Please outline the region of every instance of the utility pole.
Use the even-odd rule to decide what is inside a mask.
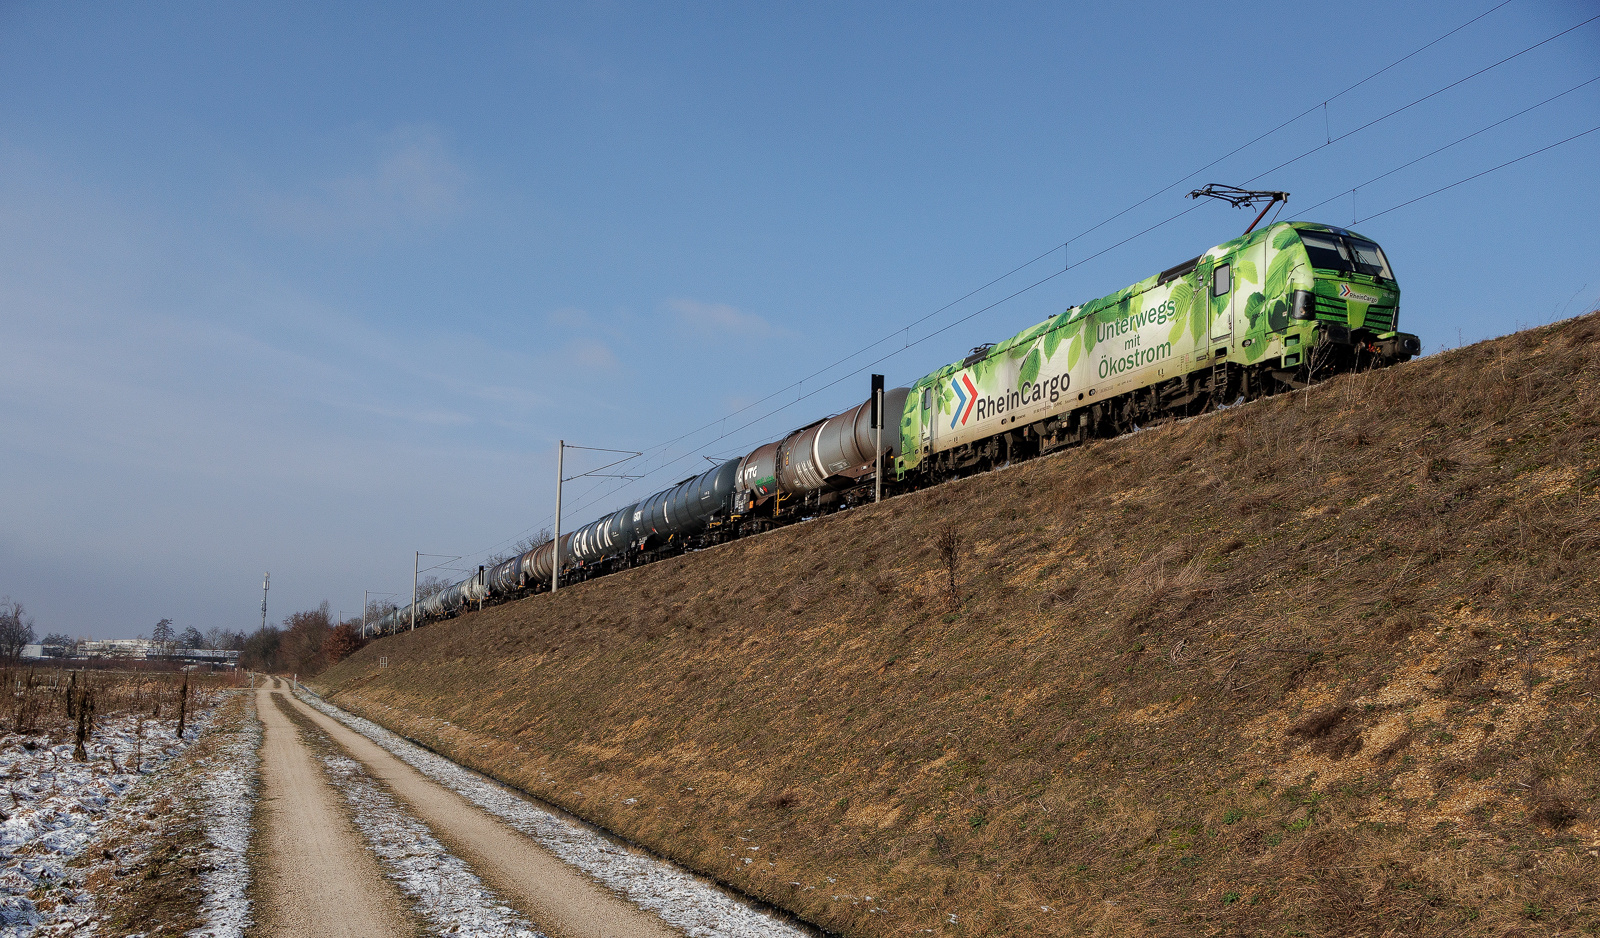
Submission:
[[[377,595],[384,597],[392,597],[397,594],[393,592],[381,592],[376,594],[372,594],[370,590],[364,590],[363,621],[363,628],[362,635],[366,637],[370,628],[375,627],[375,624],[370,624],[367,616],[370,600],[370,595]]]
[[[262,629],[265,630],[267,623],[267,594],[270,584],[270,571],[264,574],[263,589],[263,598],[261,607],[262,617]]]
[[[410,629],[414,631],[416,623],[416,610],[419,587],[419,578],[420,556],[427,556],[434,558],[445,558],[444,561],[430,566],[430,571],[444,567],[447,563],[461,560],[461,556],[426,553],[414,552],[413,594],[410,614],[411,618]]]
[[[576,446],[568,447],[562,439],[558,444],[557,479],[554,532],[552,548],[551,592],[558,588],[561,559],[561,507],[563,482],[586,477],[597,477],[627,479],[641,478],[624,474],[608,474],[601,471],[622,464],[633,458],[639,457],[643,453],[594,447]],[[623,458],[589,471],[577,474],[569,479],[564,476],[564,451],[568,448],[597,452],[622,454]]]
[[[883,449],[882,443],[884,416],[883,410],[884,398],[884,375],[874,374],[871,377],[871,426],[876,431],[875,454],[875,502],[881,502],[882,492]]]
[[[561,509],[564,455],[565,445],[564,440],[559,440],[558,447],[557,483],[555,502],[554,527],[552,553],[551,592],[555,592],[558,588],[561,559],[560,553],[561,545]]]

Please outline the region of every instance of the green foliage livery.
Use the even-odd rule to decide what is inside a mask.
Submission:
[[[1042,357],[1038,349],[1033,349],[1027,353],[1019,373],[1018,389],[1022,390],[1024,385],[1031,384],[1037,380],[1042,362]]]
[[[1246,303],[1245,314],[1249,331],[1255,331],[1265,303],[1265,297],[1260,291],[1251,294]]]
[[[1304,250],[1289,249],[1280,251],[1269,264],[1266,278],[1263,287],[1263,293],[1269,297],[1276,297],[1284,293],[1289,276],[1295,265],[1304,258]]]

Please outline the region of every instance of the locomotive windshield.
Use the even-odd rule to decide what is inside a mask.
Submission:
[[[1301,230],[1300,236],[1314,268],[1346,272],[1357,272],[1392,281],[1393,276],[1381,248],[1373,242],[1358,238],[1329,233]]]
[[[1382,250],[1375,243],[1357,238],[1351,237],[1344,240],[1349,244],[1353,257],[1353,261],[1357,271],[1392,281],[1393,276]]]

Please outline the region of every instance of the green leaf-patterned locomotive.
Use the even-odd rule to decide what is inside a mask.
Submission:
[[[902,438],[897,468],[902,476],[938,454],[989,447],[1009,433],[1030,432],[1037,436],[1065,426],[1080,436],[1099,422],[1171,415],[1240,391],[1272,393],[1342,370],[1406,360],[1421,351],[1416,337],[1397,331],[1399,288],[1382,250],[1370,239],[1346,229],[1305,222],[1284,222],[1218,245],[1189,261],[1106,296],[1072,308],[995,345],[984,355],[946,366],[915,382],[901,421]]]

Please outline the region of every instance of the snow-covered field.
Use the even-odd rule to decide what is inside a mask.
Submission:
[[[545,810],[499,784],[408,741],[370,721],[341,710],[302,688],[299,696],[309,704],[369,738],[428,777],[456,792],[530,837],[553,854],[694,938],[801,938],[808,933],[736,899],[712,883],[667,862],[630,850],[591,830]]]
[[[414,904],[413,910],[428,922],[436,934],[475,938],[545,938],[521,915],[498,900],[458,857],[453,856],[433,835],[430,829],[404,808],[355,761],[339,755],[321,756],[330,781],[346,800],[356,824],[387,875]]]
[[[248,699],[241,726],[202,761],[197,784],[204,807],[207,846],[203,854],[204,862],[202,877],[205,894],[201,909],[205,924],[188,934],[193,938],[239,938],[252,921],[248,894],[251,878],[248,856],[259,777],[258,767],[262,733],[253,696]]]
[[[70,934],[80,930],[93,914],[93,904],[84,884],[84,872],[67,865],[120,813],[122,798],[143,778],[173,758],[208,726],[215,709],[207,708],[193,712],[185,742],[176,739],[174,721],[127,715],[100,720],[86,746],[88,761],[73,761],[73,743],[51,745],[49,737],[9,734],[0,739],[0,868],[0,938]]]

